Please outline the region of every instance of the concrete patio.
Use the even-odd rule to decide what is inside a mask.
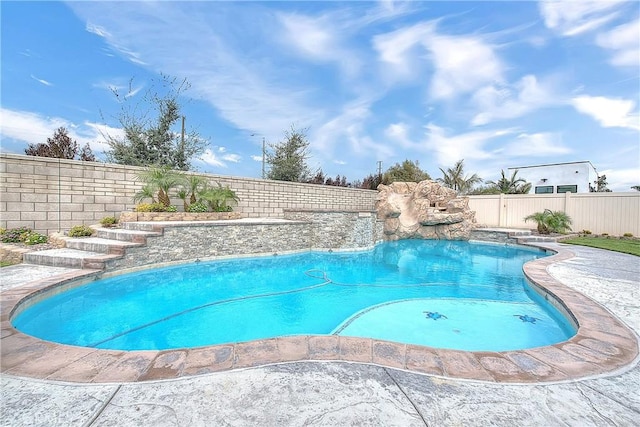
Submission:
[[[285,363],[157,381],[78,384],[47,379],[33,379],[5,373],[2,377],[0,424],[8,426],[56,426],[79,425],[87,426],[264,425],[383,425],[387,426],[498,425],[540,426],[555,425],[584,426],[635,426],[640,418],[640,368],[637,360],[611,373],[573,380],[535,384],[502,383],[456,379],[416,373],[372,364],[326,361],[309,361]],[[553,244],[544,246],[566,248],[576,256],[548,265],[547,272],[557,280],[598,302],[637,333],[640,329],[640,258],[591,248]],[[46,268],[33,269],[32,277],[28,265],[1,270],[3,287],[13,287],[47,276]],[[51,274],[64,274],[68,271],[58,269]]]

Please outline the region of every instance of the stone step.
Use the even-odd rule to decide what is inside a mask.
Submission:
[[[122,228],[96,228],[96,234],[98,238],[100,238],[125,242],[130,242],[145,245],[148,237],[157,236],[161,236],[163,232],[157,231],[147,231],[133,230]]]
[[[66,240],[66,248],[98,253],[117,255],[125,255],[126,248],[143,246],[143,244],[134,242],[109,239],[98,237],[89,237],[85,238],[70,238]]]
[[[522,237],[517,237],[517,239],[519,243],[530,242],[555,242],[558,240],[557,239],[553,237],[535,236],[520,236]]]
[[[101,270],[106,267],[106,262],[113,259],[121,258],[121,255],[108,254],[67,248],[55,249],[31,252],[23,255],[23,260],[25,263],[58,267],[85,269],[92,269]]]
[[[119,224],[123,229],[135,231],[140,231],[156,233],[163,233],[163,228],[162,226],[152,222],[143,222],[135,221],[133,222],[126,222]]]

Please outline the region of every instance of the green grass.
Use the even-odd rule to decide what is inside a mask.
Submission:
[[[586,246],[609,250],[633,255],[640,256],[640,240],[609,238],[587,237],[576,237],[567,239],[560,241],[563,243]]]
[[[14,265],[15,265],[15,263],[7,261],[0,261],[0,268],[9,266]]]

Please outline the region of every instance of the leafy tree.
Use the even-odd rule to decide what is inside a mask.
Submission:
[[[517,168],[508,179],[506,176],[504,170],[501,170],[501,178],[496,181],[486,181],[485,183],[494,188],[500,193],[509,194],[526,194],[530,191],[531,187],[531,183],[526,182],[526,180],[522,178],[516,178],[518,171]]]
[[[499,194],[501,193],[500,189],[495,186],[491,185],[484,185],[482,186],[474,187],[474,188],[466,194],[471,195],[492,195]]]
[[[362,182],[357,185],[356,186],[354,182],[354,187],[368,189],[374,190],[377,189],[378,185],[382,183],[382,176],[378,174],[371,174],[364,178]]]
[[[634,185],[636,186],[632,186],[631,189],[638,191],[640,191],[640,185]]]
[[[190,130],[185,133],[173,130],[181,118],[181,108],[178,99],[191,86],[186,79],[180,81],[165,75],[161,75],[160,88],[156,88],[157,82],[147,91],[140,103],[132,106],[132,81],[130,82],[129,93],[122,95],[116,89],[112,90],[116,98],[121,104],[121,109],[118,120],[124,132],[124,137],[117,137],[107,134],[103,135],[111,149],[106,153],[108,160],[115,163],[138,166],[166,166],[172,169],[187,170],[191,168],[191,159],[203,152],[207,145],[207,141],[203,140],[196,131]]]
[[[81,149],[80,153],[78,153],[78,146],[77,142],[69,137],[66,127],[59,127],[54,133],[53,137],[47,138],[47,143],[29,144],[25,150],[25,154],[33,156],[48,157],[66,159],[75,159],[77,155],[80,160],[87,161],[96,161],[95,157],[88,143]]]
[[[401,163],[397,163],[389,168],[382,177],[382,184],[389,184],[393,182],[418,182],[430,179],[429,174],[421,169],[420,169],[418,159],[414,162],[407,159]]]
[[[596,184],[595,191],[596,192],[611,192],[611,190],[607,188],[608,185],[606,175],[600,175],[602,176],[598,176],[598,178],[594,183]]]
[[[455,190],[461,194],[466,194],[472,190],[475,185],[482,182],[482,179],[476,174],[469,176],[464,174],[464,158],[455,163],[454,168],[449,168],[445,171],[441,167],[440,170],[443,174],[443,178],[438,178],[438,181],[447,187]]]
[[[309,180],[308,179],[308,183],[322,185],[324,185],[326,179],[322,170],[323,169],[318,169],[315,176]]]
[[[298,130],[292,125],[290,130],[285,132],[285,140],[279,143],[269,145],[273,152],[266,152],[266,162],[270,165],[270,169],[267,175],[268,179],[285,181],[300,182],[308,182],[310,173],[307,161],[309,157],[308,150],[310,144],[307,139],[306,133],[306,129]]]

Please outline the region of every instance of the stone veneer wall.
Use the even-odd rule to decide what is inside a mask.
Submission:
[[[284,214],[286,219],[308,222],[310,224],[312,244],[313,248],[329,249],[340,248],[340,249],[369,247],[383,239],[383,222],[378,220],[375,211],[364,212],[360,211],[303,210],[285,210]]]
[[[107,271],[139,267],[152,264],[196,260],[225,256],[261,254],[269,254],[316,249],[349,250],[371,248],[382,237],[382,225],[371,212],[333,212],[289,211],[287,215],[297,220],[273,219],[246,219],[238,221],[160,224],[164,231],[162,236],[148,237],[146,246],[126,249],[125,257],[107,262]],[[148,229],[148,224],[136,223],[125,223],[125,229]]]
[[[25,226],[42,233],[50,233],[54,231],[64,231],[75,225],[96,223],[105,216],[118,216],[123,211],[131,211],[134,206],[132,198],[141,185],[136,179],[136,173],[143,168],[105,163],[88,162],[0,153],[0,227],[11,228]],[[227,185],[236,192],[240,200],[234,211],[248,218],[269,217],[283,217],[285,209],[373,210],[378,191],[328,186],[208,174],[201,174],[212,182]],[[180,210],[183,202],[176,198],[173,202]]]

